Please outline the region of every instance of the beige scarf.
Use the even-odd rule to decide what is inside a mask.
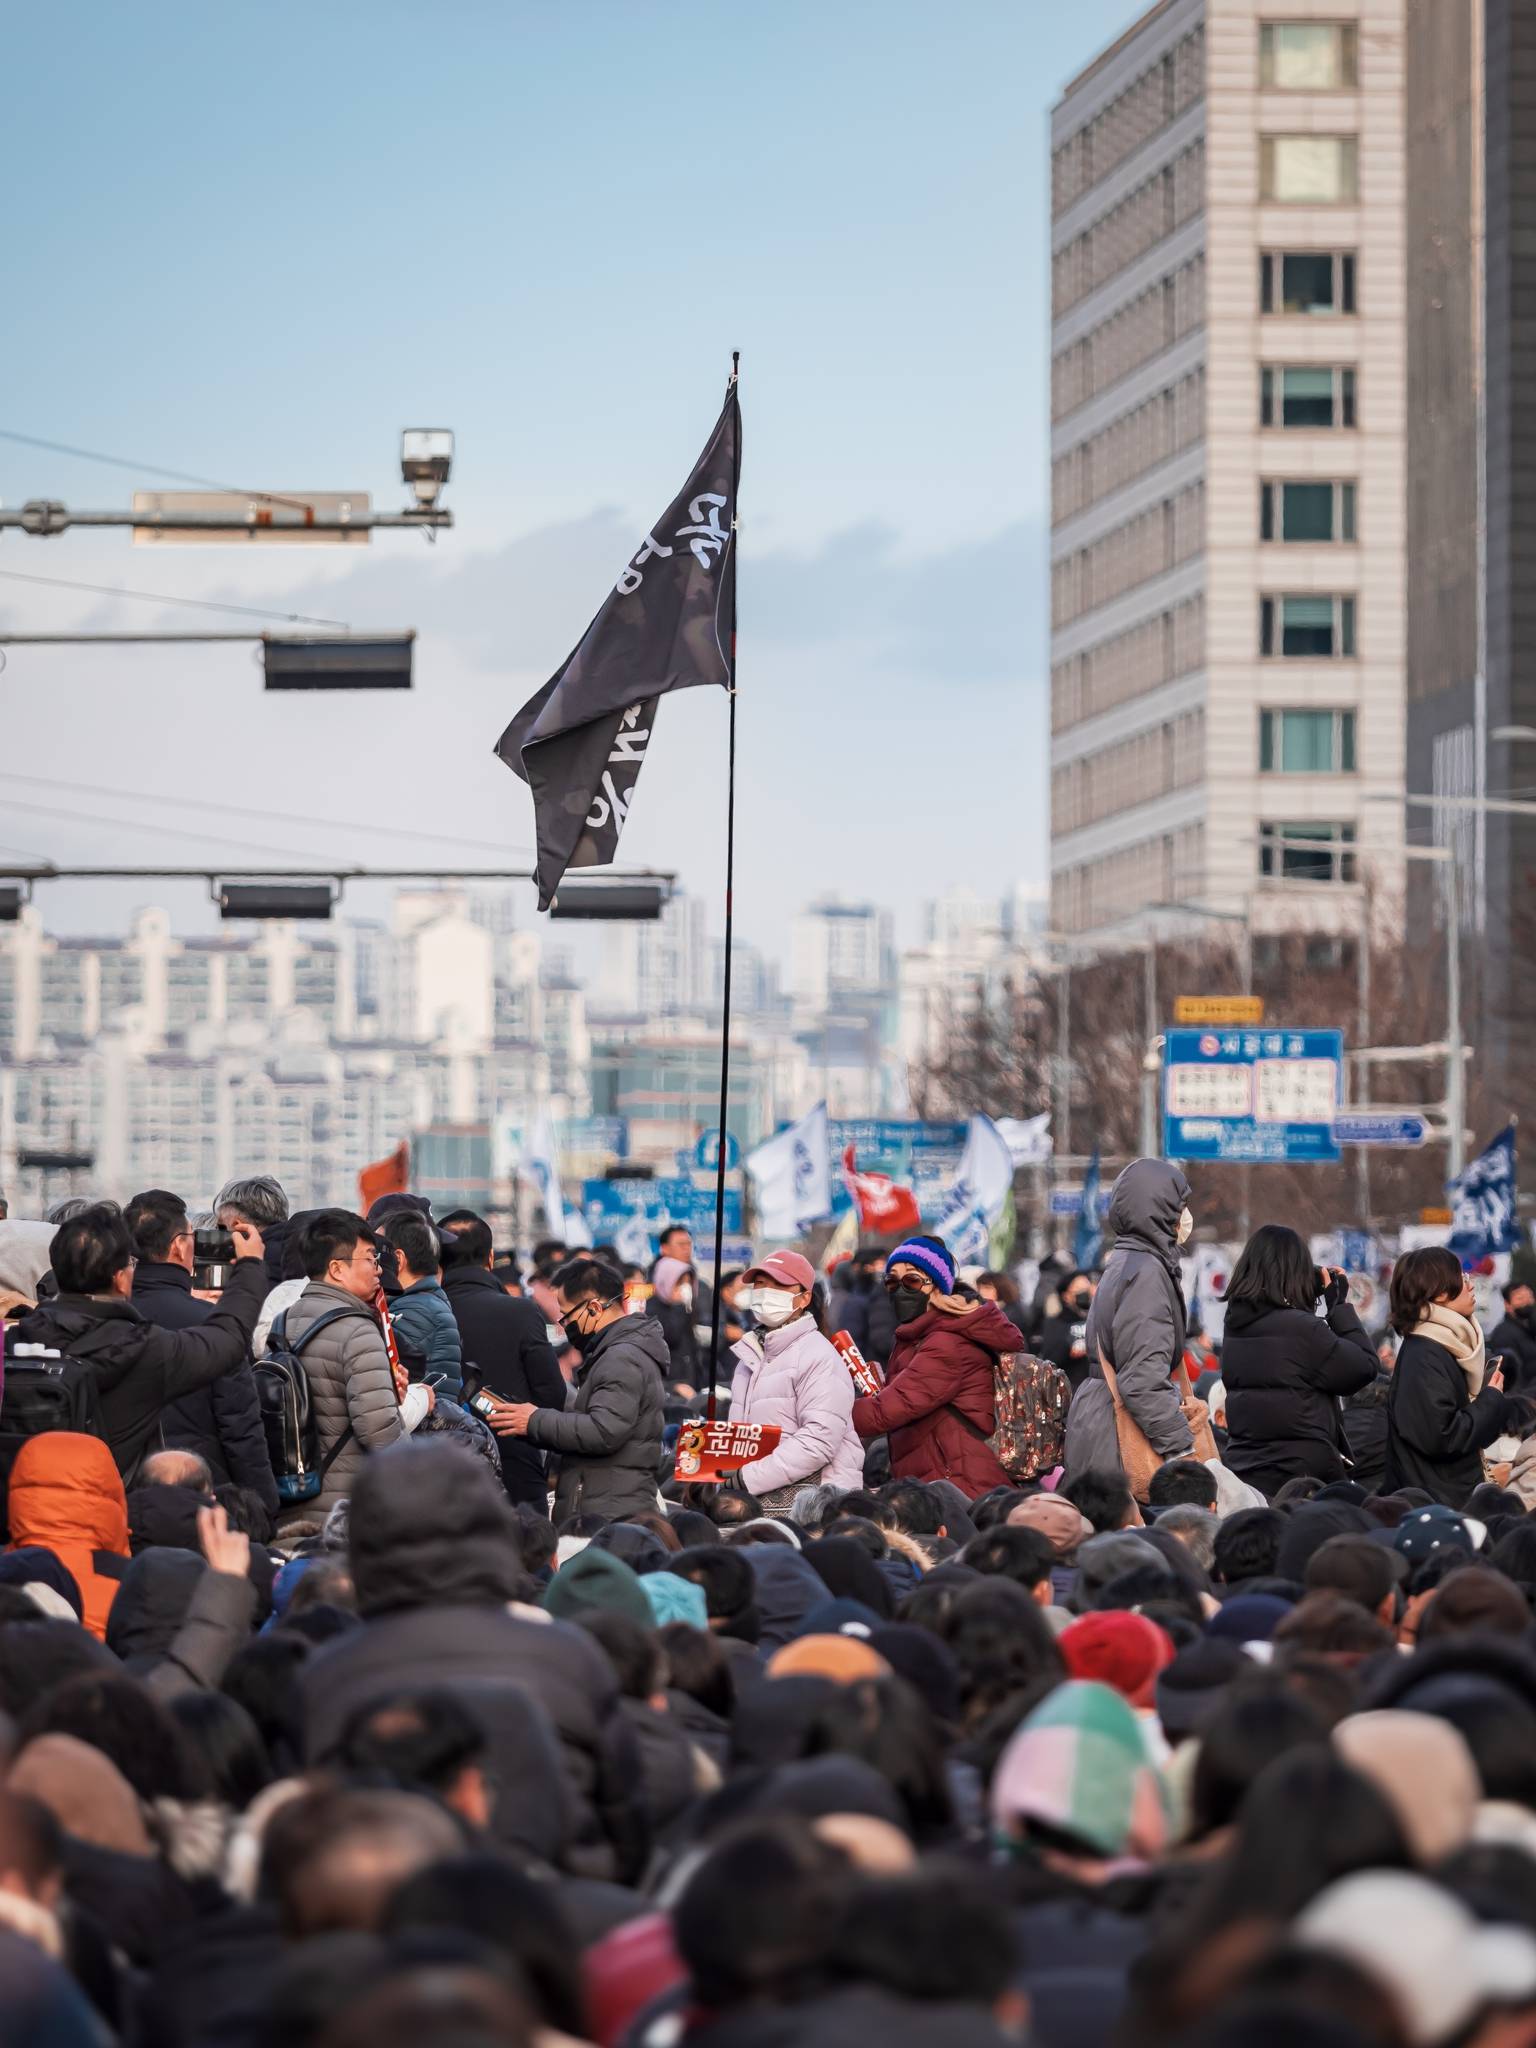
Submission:
[[[1448,1350],[1460,1365],[1467,1379],[1470,1399],[1475,1400],[1482,1390],[1485,1373],[1485,1354],[1483,1334],[1476,1322],[1438,1303],[1430,1303],[1413,1331],[1413,1335],[1427,1338]]]

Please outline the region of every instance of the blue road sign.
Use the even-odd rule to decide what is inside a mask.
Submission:
[[[1384,1111],[1343,1111],[1334,1119],[1334,1135],[1339,1145],[1417,1148],[1426,1143],[1429,1133],[1428,1121],[1420,1114]]]
[[[1288,1031],[1257,1028],[1183,1029],[1166,1031],[1164,1058],[1164,1154],[1170,1158],[1249,1163],[1337,1160],[1341,1155],[1336,1134],[1343,1055],[1342,1034],[1335,1030]]]
[[[695,1143],[692,1154],[692,1164],[695,1169],[713,1172],[719,1168],[719,1132],[712,1129],[702,1133]],[[740,1144],[734,1133],[727,1130],[725,1137],[725,1164],[728,1172],[740,1166]]]
[[[1057,1188],[1050,1191],[1048,1198],[1048,1213],[1054,1216],[1078,1216],[1081,1212],[1083,1195],[1081,1188]],[[1099,1208],[1101,1216],[1107,1214],[1109,1203],[1110,1189],[1102,1189],[1099,1198]]]

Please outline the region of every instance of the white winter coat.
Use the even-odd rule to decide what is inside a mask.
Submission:
[[[863,1448],[851,1420],[855,1389],[846,1362],[806,1313],[778,1330],[755,1330],[737,1344],[730,1413],[731,1421],[778,1425],[784,1434],[776,1452],[743,1468],[742,1477],[749,1491],[758,1496],[798,1482],[824,1483],[855,1491],[863,1481]]]

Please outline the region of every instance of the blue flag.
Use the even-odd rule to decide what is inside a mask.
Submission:
[[[1517,1214],[1517,1173],[1515,1126],[1511,1124],[1471,1162],[1462,1175],[1447,1184],[1447,1195],[1454,1217],[1448,1247],[1468,1264],[1516,1248],[1524,1241]]]
[[[1100,1210],[1100,1154],[1096,1146],[1084,1175],[1080,1207],[1076,1224],[1073,1255],[1076,1267],[1087,1271],[1097,1264],[1102,1250],[1103,1234]]]

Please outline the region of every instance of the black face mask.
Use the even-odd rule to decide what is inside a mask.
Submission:
[[[898,1325],[904,1324],[917,1318],[926,1312],[929,1298],[919,1289],[908,1286],[899,1286],[889,1290]]]
[[[562,1327],[568,1341],[581,1355],[585,1356],[595,1342],[599,1332],[581,1331],[573,1327],[570,1319],[562,1319]]]
[[[1085,1313],[1091,1304],[1091,1296],[1085,1291],[1067,1296],[1067,1305],[1074,1313],[1081,1314]]]

